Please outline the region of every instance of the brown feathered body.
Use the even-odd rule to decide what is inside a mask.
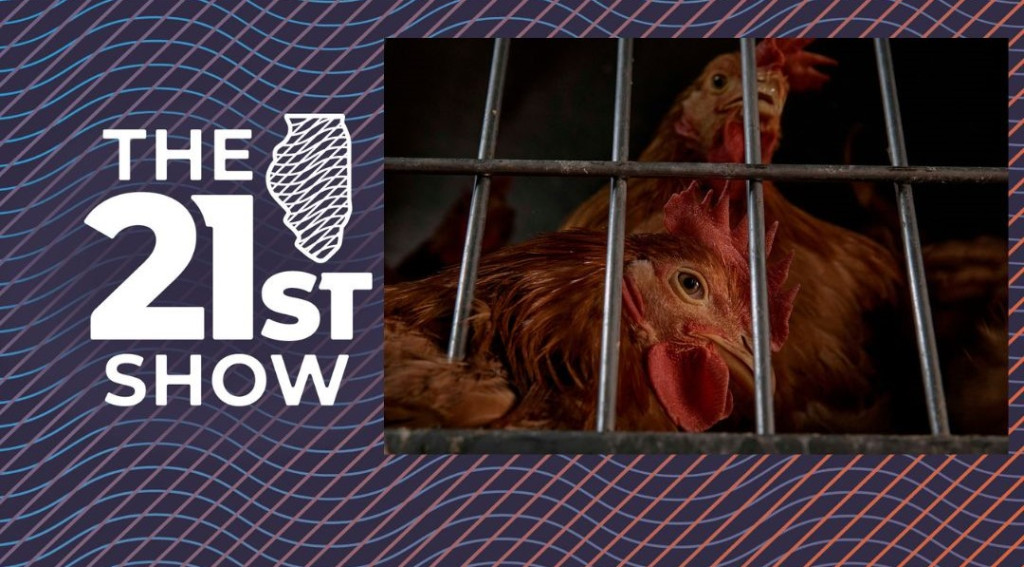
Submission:
[[[387,424],[414,427],[518,427],[552,429],[591,429],[595,418],[596,382],[600,356],[600,331],[606,238],[599,232],[570,231],[507,247],[488,256],[479,269],[465,362],[449,363],[445,356],[445,341],[449,334],[458,274],[453,269],[423,280],[385,288],[385,410]],[[629,325],[622,326],[619,398],[627,400],[631,410],[619,416],[620,427],[627,429],[667,430],[676,428],[641,381],[643,362]],[[637,257],[636,239],[630,238],[626,246],[626,260]]]
[[[449,363],[444,355],[457,287],[457,271],[450,268],[431,278],[385,287],[385,422],[387,426],[464,428],[468,427],[566,429],[591,429],[595,421],[607,235],[597,231],[564,231],[505,248],[483,257],[479,268],[465,361]],[[625,243],[617,428],[632,430],[705,430],[725,419],[750,420],[751,414],[733,416],[732,407],[749,408],[753,390],[750,349],[749,273],[737,247],[744,238],[743,232],[729,233],[727,200],[712,208],[708,199],[700,201],[694,188],[670,200],[671,233],[629,235]],[[786,260],[771,264],[775,323],[772,339],[774,349],[784,342],[795,289],[781,291],[788,264]],[[685,238],[676,235],[685,231],[696,235]]]
[[[770,181],[763,184],[766,223],[779,222],[777,246],[794,254],[789,280],[801,286],[790,322],[790,340],[773,358],[776,381],[775,401],[777,426],[780,431],[888,431],[891,427],[885,383],[906,382],[913,375],[880,376],[879,349],[892,346],[897,325],[893,323],[901,301],[902,274],[892,254],[868,238],[816,218],[791,204]],[[744,157],[738,53],[715,58],[694,83],[679,96],[661,124],[654,139],[641,155],[639,161],[700,162],[742,162]],[[763,160],[768,163],[779,142],[781,111],[791,84],[799,84],[801,89],[819,86],[825,76],[810,71],[814,65],[835,62],[802,50],[806,40],[789,43],[759,44],[758,63]],[[650,232],[662,226],[662,207],[678,180],[646,178],[630,180],[626,216],[626,232]],[[578,208],[565,223],[566,228],[602,229],[608,222],[607,187]],[[730,193],[734,211],[746,211],[746,194],[744,181],[710,180],[711,184]],[[902,344],[911,353],[914,344]]]
[[[922,252],[928,281],[930,301],[945,388],[951,432],[964,433],[1003,435],[1007,431],[1008,359],[1007,323],[1008,273],[1006,243],[1003,239],[985,236],[969,240],[954,240],[927,245]]]

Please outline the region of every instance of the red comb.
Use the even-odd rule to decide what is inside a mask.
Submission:
[[[726,192],[722,192],[716,197],[713,190],[708,190],[701,199],[697,181],[691,181],[687,188],[671,197],[665,205],[665,222],[667,231],[674,235],[696,240],[715,251],[716,254],[724,259],[744,263],[746,255],[743,245],[746,240],[746,236],[738,225],[736,230],[731,229],[729,200]],[[740,225],[746,226],[742,221]]]
[[[746,215],[734,227],[730,228],[730,211],[728,193],[722,192],[716,197],[713,190],[708,190],[702,199],[697,181],[691,181],[687,188],[671,197],[665,205],[665,222],[668,233],[696,241],[712,250],[743,277],[749,281],[748,223]],[[779,350],[788,336],[790,319],[799,285],[787,290],[783,289],[793,257],[791,252],[768,265],[766,275],[769,306],[772,350]],[[775,221],[766,230],[766,257],[770,256],[779,224]]]
[[[767,291],[769,306],[771,349],[776,352],[781,348],[788,336],[789,330],[789,321],[799,289],[799,283],[786,291],[782,287],[787,277],[795,253],[791,251],[782,258],[767,266]]]
[[[778,41],[773,39],[765,39],[757,44],[755,51],[756,64],[758,68],[781,68],[785,62],[786,58],[785,55],[779,46]]]
[[[830,78],[815,67],[820,66],[834,66],[838,64],[834,59],[816,53],[805,51],[804,48],[814,40],[810,39],[783,39],[769,38],[760,42],[756,49],[757,67],[781,68],[788,78],[791,90],[797,92],[819,89]]]

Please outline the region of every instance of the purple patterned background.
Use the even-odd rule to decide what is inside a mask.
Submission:
[[[382,444],[380,377],[382,239],[383,46],[385,37],[768,36],[1009,37],[1010,295],[1011,450],[1022,446],[1024,412],[1021,346],[1024,256],[1021,250],[1023,119],[1024,14],[1016,1],[805,2],[547,2],[292,1],[219,3],[204,0],[0,2],[0,342],[0,565],[51,564],[513,564],[755,565],[770,564],[1023,564],[1024,465],[1014,456],[616,456],[385,457]],[[374,272],[375,292],[356,294],[356,339],[332,343],[323,333],[300,343],[90,342],[87,315],[149,252],[153,237],[139,229],[109,240],[82,224],[87,211],[114,194],[149,189],[186,202],[193,193],[256,194],[257,283],[283,269],[318,271],[291,248],[292,237],[259,180],[284,132],[284,112],[345,112],[353,141],[355,208],[344,247],[327,269]],[[285,406],[275,385],[256,406],[231,409],[204,388],[204,405],[190,407],[183,389],[173,390],[169,405],[118,408],[105,404],[104,360],[114,352],[136,352],[148,358],[164,352],[180,367],[188,353],[203,353],[210,361],[236,351],[265,355],[283,348],[285,355],[346,353],[351,356],[337,407]],[[209,179],[212,128],[252,128],[249,166],[258,174],[253,182],[189,181],[186,167],[172,165],[169,181],[154,181],[152,148],[133,162],[133,181],[117,182],[115,145],[99,134],[110,127],[168,129],[175,145],[185,145],[190,127],[206,131],[204,173]],[[194,261],[168,292],[165,304],[206,304],[209,296],[209,231],[202,230]]]

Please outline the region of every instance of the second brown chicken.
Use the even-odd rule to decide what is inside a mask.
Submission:
[[[789,279],[802,287],[790,321],[790,340],[774,357],[776,422],[778,431],[859,432],[888,432],[917,429],[923,422],[923,402],[919,408],[899,405],[903,398],[913,399],[918,380],[908,318],[903,311],[903,276],[894,256],[869,238],[818,219],[791,204],[770,181],[763,184],[766,224],[780,223],[775,246],[794,255]],[[717,57],[678,99],[663,120],[654,139],[640,157],[641,161],[681,161],[744,162],[739,57],[735,52]],[[814,88],[826,80],[813,66],[835,61],[803,50],[808,40],[767,40],[758,45],[758,86],[761,135],[765,161],[769,161],[781,137],[781,112],[791,87]],[[661,226],[661,208],[678,179],[631,179],[629,184],[626,218],[626,233],[649,232]],[[606,189],[580,206],[565,223],[566,228],[600,229],[606,227],[608,212]],[[729,193],[735,214],[746,212],[746,194],[744,182],[721,180],[711,183]]]

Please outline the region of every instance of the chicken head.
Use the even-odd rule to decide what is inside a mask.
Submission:
[[[648,378],[656,397],[677,427],[687,431],[703,431],[732,414],[735,395],[746,403],[753,398],[753,357],[751,336],[750,275],[746,252],[747,240],[745,219],[730,228],[728,199],[721,193],[699,191],[695,184],[672,197],[665,207],[666,227],[675,242],[653,235],[631,235],[635,249],[644,253],[630,259],[624,270],[623,303],[626,320],[646,358]],[[788,320],[798,288],[782,290],[792,256],[788,256],[769,265],[768,284],[772,349],[778,351],[788,335]],[[766,236],[769,253],[775,229],[774,225]]]
[[[712,162],[735,162],[743,159],[741,63],[739,53],[722,54],[711,61],[690,87],[679,96],[667,117],[684,148]],[[782,111],[791,88],[796,91],[819,88],[828,78],[814,66],[837,64],[833,59],[803,50],[810,40],[765,39],[758,44],[756,50],[758,106],[760,116],[761,146],[764,161],[769,161],[779,142]]]

